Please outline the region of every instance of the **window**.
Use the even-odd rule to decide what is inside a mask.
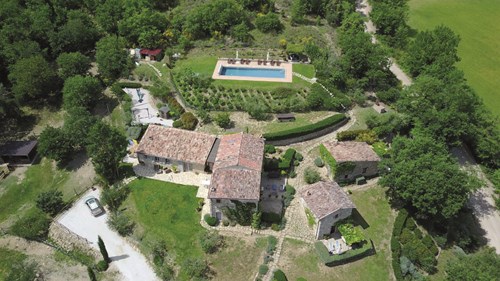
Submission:
[[[169,162],[169,160],[167,159],[165,159],[165,164],[168,164]]]
[[[363,169],[362,173],[365,174],[366,173],[368,168],[367,167],[363,168]]]
[[[339,214],[337,214],[336,213],[335,218],[338,218],[339,216]]]
[[[155,159],[154,157],[155,161],[159,161],[159,157],[155,157]]]
[[[347,179],[348,177],[348,175],[345,175],[344,178]]]
[[[221,203],[221,200],[220,199],[216,199],[216,203]]]

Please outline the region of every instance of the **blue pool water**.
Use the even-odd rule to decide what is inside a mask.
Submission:
[[[222,66],[220,71],[220,75],[225,76],[239,76],[250,77],[271,78],[285,78],[285,69],[274,69],[260,68],[232,67]]]

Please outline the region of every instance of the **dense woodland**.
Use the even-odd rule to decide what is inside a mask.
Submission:
[[[364,104],[364,91],[375,91],[380,100],[393,106],[398,112],[369,119],[368,125],[380,138],[392,143],[391,156],[383,161],[381,183],[389,188],[388,194],[395,206],[407,208],[410,213],[438,235],[446,237],[448,245],[456,244],[470,252],[482,245],[478,236],[466,225],[459,225],[459,221],[471,211],[465,208],[469,195],[481,185],[475,177],[461,170],[450,154],[450,148],[465,144],[472,150],[478,161],[500,181],[500,135],[498,121],[485,107],[456,66],[458,60],[457,47],[461,39],[445,26],[426,31],[416,32],[407,26],[408,10],[407,0],[374,0],[373,20],[377,26],[381,44],[372,44],[370,36],[364,32],[364,20],[355,10],[355,0],[289,0],[290,11],[278,10],[272,0],[155,1],[109,0],[26,0],[0,0],[0,126],[5,140],[30,118],[27,109],[47,107],[64,110],[66,115],[62,128],[47,127],[39,137],[41,154],[64,165],[78,151],[86,151],[104,182],[112,183],[120,177],[119,164],[125,153],[126,141],[121,132],[94,116],[94,107],[103,97],[103,91],[119,79],[128,76],[134,65],[125,48],[136,47],[165,49],[167,55],[179,52],[186,53],[200,42],[227,39],[228,44],[252,46],[251,30],[256,29],[264,33],[280,34],[285,20],[296,26],[315,24],[322,21],[336,28],[340,56],[312,41],[304,43],[304,51],[316,69],[316,76],[336,97],[330,97],[319,88],[312,88],[305,110],[337,110],[339,104]],[[483,251],[450,265],[447,270],[451,280],[456,280],[457,272],[470,270],[470,262],[482,265],[486,259],[494,259],[490,251]],[[389,70],[389,56],[396,56],[414,80],[413,86],[403,89]],[[255,115],[266,113],[257,107]],[[95,62],[98,71],[89,71]]]

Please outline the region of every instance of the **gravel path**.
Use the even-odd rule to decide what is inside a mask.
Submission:
[[[74,203],[73,207],[57,218],[57,221],[76,234],[92,242],[92,247],[98,249],[97,240],[98,234],[103,239],[110,257],[112,261],[111,268],[116,267],[122,275],[121,280],[131,280],[129,281],[144,280],[153,281],[158,280],[153,270],[144,256],[125,239],[109,228],[106,222],[108,215],[107,213],[98,217],[93,217],[87,207],[84,203],[85,197],[92,195],[99,199],[99,190],[93,191],[91,190],[83,195],[80,200]]]

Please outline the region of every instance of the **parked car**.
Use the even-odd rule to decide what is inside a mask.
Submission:
[[[85,203],[89,209],[92,215],[96,217],[105,212],[104,211],[104,210],[98,199],[92,196],[85,198]]]

